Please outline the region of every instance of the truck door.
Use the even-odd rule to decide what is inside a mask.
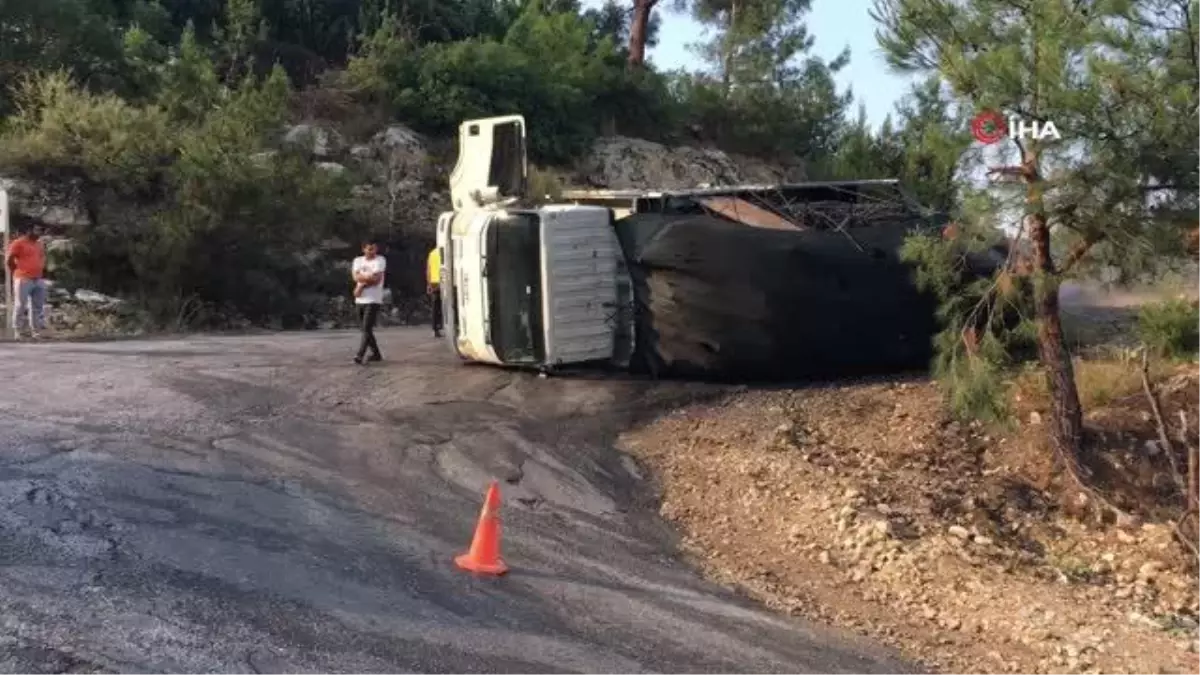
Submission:
[[[465,121],[460,127],[458,158],[450,176],[451,197],[454,211],[466,211],[515,201],[525,196],[527,176],[525,121],[519,114]]]

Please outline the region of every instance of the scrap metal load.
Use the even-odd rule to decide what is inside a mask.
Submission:
[[[931,357],[931,338],[937,330],[934,299],[916,290],[910,268],[898,259],[903,239],[916,228],[938,228],[904,194],[895,181],[860,181],[851,183],[814,183],[788,186],[740,187],[661,194],[642,193],[629,201],[628,214],[615,224],[634,286],[637,343],[634,361],[655,374],[711,379],[788,379],[926,367]],[[616,205],[621,193],[575,193],[575,201]]]

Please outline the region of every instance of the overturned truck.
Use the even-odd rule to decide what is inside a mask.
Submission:
[[[913,286],[910,269],[898,259],[899,248],[908,232],[931,225],[894,181],[850,181],[831,183],[710,188],[637,196],[628,215],[615,221],[615,229],[632,278],[636,335],[635,363],[653,372],[698,377],[799,377],[925,366],[930,357],[931,338],[936,329],[933,300]],[[574,194],[580,202],[589,200],[589,194]]]
[[[465,122],[460,131],[460,157],[451,177],[454,211],[439,218],[437,242],[442,251],[443,302],[449,345],[462,359],[550,371],[584,363],[602,363],[657,375],[718,379],[787,379],[920,367],[928,363],[936,325],[934,300],[914,287],[911,271],[899,258],[900,245],[910,232],[937,227],[893,180],[826,182],[789,185],[712,187],[666,191],[572,191],[562,195],[563,204],[524,207],[525,173],[524,120],[514,116]]]

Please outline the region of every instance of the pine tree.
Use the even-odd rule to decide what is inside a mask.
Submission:
[[[995,307],[994,297],[1016,277],[1026,277],[1032,286],[1038,356],[1047,378],[1052,401],[1051,441],[1073,467],[1082,450],[1082,414],[1071,358],[1064,342],[1058,302],[1060,282],[1083,260],[1120,248],[1123,263],[1155,258],[1159,241],[1178,240],[1179,214],[1190,213],[1188,227],[1194,225],[1197,182],[1197,0],[877,0],[873,16],[881,23],[877,36],[893,66],[904,71],[940,74],[963,106],[972,111],[994,110],[1029,121],[1054,122],[1063,140],[1001,138],[1000,149],[1015,155],[1015,161],[991,167],[990,175],[1017,184],[1024,211],[1013,251],[1028,250],[1028,258],[1010,261],[972,309]],[[965,328],[959,340],[940,348],[979,353]]]
[[[801,59],[812,49],[813,41],[803,20],[810,9],[811,0],[686,0],[681,4],[688,5],[695,20],[714,28],[715,36],[706,44],[698,45],[700,51],[715,68],[726,96],[734,87],[767,84],[781,85],[796,78],[802,66]],[[830,68],[836,71],[849,58],[847,53],[832,61]]]

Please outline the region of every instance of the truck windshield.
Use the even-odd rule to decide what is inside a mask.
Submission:
[[[535,214],[509,214],[493,221],[488,229],[487,248],[487,280],[489,300],[490,345],[504,363],[521,364],[541,363],[545,355],[541,306],[542,300],[539,222]]]

